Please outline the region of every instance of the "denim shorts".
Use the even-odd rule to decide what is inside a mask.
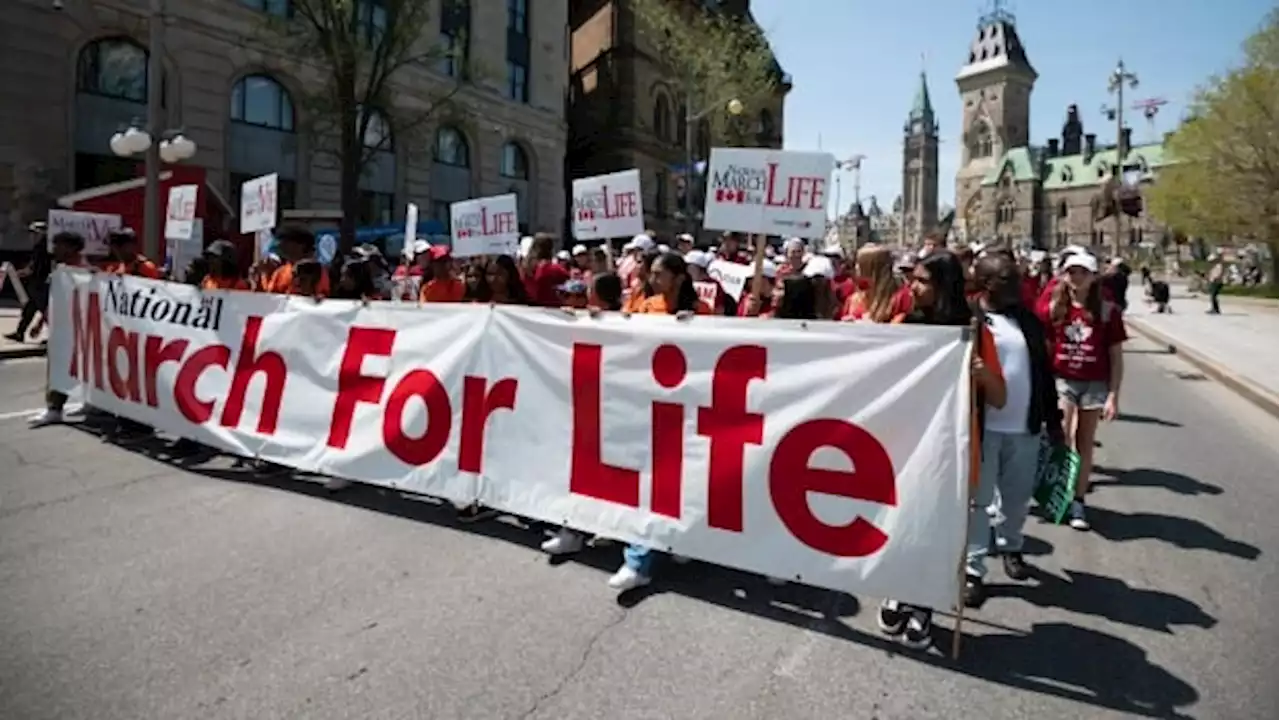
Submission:
[[[1056,388],[1059,398],[1075,405],[1082,410],[1090,410],[1101,409],[1105,406],[1109,391],[1109,383],[1102,381],[1090,381],[1056,378]]]

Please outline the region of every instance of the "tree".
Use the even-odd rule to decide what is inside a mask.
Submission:
[[[379,152],[391,149],[392,135],[379,122],[388,121],[391,130],[402,140],[447,106],[469,75],[465,66],[466,59],[465,14],[467,10],[465,0],[444,0],[442,26],[457,28],[446,45],[430,41],[430,10],[436,0],[291,0],[292,18],[271,18],[272,45],[301,64],[312,66],[320,80],[302,98],[308,132],[316,141],[314,150],[336,157],[340,170],[340,252],[344,254],[353,247],[360,204],[359,180]],[[392,101],[409,71],[437,67],[443,62],[457,63],[458,70],[429,97],[425,108],[411,109]]]
[[[1259,29],[1244,44],[1244,63],[1220,76],[1211,77],[1194,95],[1189,115],[1165,146],[1166,161],[1148,197],[1151,213],[1180,233],[1223,241],[1245,239],[1270,244],[1274,264],[1278,232],[1277,181],[1277,122],[1280,117],[1277,108],[1277,13],[1273,9]]]
[[[783,79],[780,68],[764,34],[751,17],[706,10],[696,4],[672,0],[631,0],[637,30],[646,43],[654,49],[680,94],[686,117],[679,118],[682,127],[688,118],[695,121],[692,127],[705,127],[711,138],[746,134],[742,120],[735,120],[727,108],[732,99],[741,103],[743,117],[757,117],[762,102],[775,96]]]

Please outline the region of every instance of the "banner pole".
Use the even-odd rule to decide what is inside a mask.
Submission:
[[[975,478],[969,477],[965,483],[964,522],[964,539],[957,568],[958,588],[956,602],[957,611],[951,646],[951,658],[954,663],[960,656],[965,615],[964,589],[967,558],[968,530],[973,499],[973,485]],[[980,334],[983,326],[975,321],[967,330],[969,349],[969,360],[968,367],[971,368],[973,354],[979,352]],[[971,438],[973,433],[979,431],[974,425],[975,413],[972,409],[977,397],[973,390],[973,381],[971,371],[965,374],[971,388],[969,416]]]

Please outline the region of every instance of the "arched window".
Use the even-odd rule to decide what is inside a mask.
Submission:
[[[396,185],[396,157],[394,153],[394,138],[390,122],[385,114],[376,109],[369,109],[361,119],[367,120],[361,144],[371,152],[359,178],[360,199],[359,220],[360,225],[387,225],[394,220],[396,213],[395,191]]]
[[[294,108],[290,94],[278,81],[268,75],[249,75],[238,81],[232,89],[230,117],[232,121],[275,130],[292,133],[295,129],[295,119]]]
[[[529,180],[529,171],[527,158],[523,149],[516,142],[508,142],[503,146],[500,169],[502,177],[512,179]]]
[[[1016,213],[1015,205],[1012,199],[1005,199],[997,207],[997,224],[1012,222]]]
[[[1067,218],[1069,213],[1068,206],[1066,201],[1061,201],[1059,205],[1058,212],[1058,218]]]
[[[979,120],[972,125],[969,149],[971,158],[984,158],[992,156],[993,152],[993,140],[991,130],[988,124],[984,121]]]
[[[456,128],[445,126],[437,130],[435,148],[435,162],[455,167],[470,168],[469,148],[466,140]]]
[[[670,103],[664,94],[658,94],[656,98],[653,113],[653,131],[655,136],[661,140],[667,141],[671,140],[671,132],[672,126],[670,117],[671,113]]]
[[[78,92],[140,103],[147,102],[148,80],[148,52],[144,47],[130,39],[117,37],[99,40],[84,46],[78,57],[76,83]]]
[[[281,209],[296,208],[297,169],[298,165],[295,110],[290,93],[278,80],[266,74],[254,74],[240,78],[232,88],[229,113],[230,123],[228,158],[231,206],[238,210],[240,192],[245,181],[266,174],[275,173],[279,176],[278,204]]]

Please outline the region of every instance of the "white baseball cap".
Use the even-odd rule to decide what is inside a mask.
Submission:
[[[531,250],[534,243],[534,237],[526,235],[521,238],[518,250],[518,256],[521,258],[527,257]]]
[[[1087,270],[1091,273],[1098,273],[1098,265],[1097,260],[1093,255],[1086,252],[1074,252],[1067,256],[1061,268],[1065,271],[1073,267],[1079,267]]]
[[[694,238],[691,234],[687,233],[682,233],[677,236],[677,240],[681,242],[686,242],[691,243],[696,242]]]
[[[804,241],[797,237],[791,237],[785,241],[783,248],[784,252],[790,252],[795,249],[804,247]]]
[[[411,255],[414,256],[421,255],[429,252],[431,245],[426,239],[418,239],[413,244],[411,250]]]
[[[698,250],[692,250],[683,257],[688,265],[694,265],[704,269],[708,268],[715,258],[709,253]]]
[[[638,249],[644,252],[648,252],[654,249],[655,244],[652,238],[647,235],[642,233],[636,235],[624,246],[624,250]]]
[[[805,264],[803,268],[803,277],[812,278],[820,277],[830,279],[835,277],[835,269],[834,264],[829,258],[822,256],[812,256]]]
[[[560,250],[556,255],[557,259],[562,260],[568,260],[572,258],[569,252],[564,250]]]
[[[578,244],[572,247],[571,254],[575,256],[589,252],[587,248],[584,244]]]

